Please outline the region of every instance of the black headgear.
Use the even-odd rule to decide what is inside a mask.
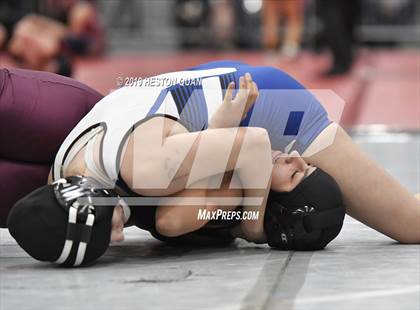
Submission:
[[[271,191],[268,197],[264,220],[264,228],[267,238],[268,244],[272,247],[284,250],[318,250],[323,248],[338,235],[342,227],[345,213],[341,192],[336,182],[332,177],[322,170],[318,168],[306,178],[292,191],[282,193]]]
[[[7,223],[10,234],[14,237],[19,245],[30,255],[36,259],[43,261],[51,261],[66,266],[77,266],[91,262],[101,256],[106,250],[110,242],[111,226],[113,211],[112,198],[109,205],[93,206],[91,199],[95,197],[117,197],[116,193],[111,190],[101,189],[99,184],[91,178],[75,176],[59,180],[50,185],[44,186],[32,192],[17,202],[10,211]],[[84,199],[88,203],[80,203],[80,198]]]

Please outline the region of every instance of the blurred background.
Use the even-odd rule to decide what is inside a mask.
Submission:
[[[88,1],[66,0],[0,0],[0,67],[17,67],[54,72],[72,77],[105,94],[118,87],[118,78],[145,76],[187,68],[205,62],[220,59],[235,59],[255,65],[275,66],[289,73],[309,88],[333,90],[347,102],[341,121],[344,126],[353,128],[368,125],[385,125],[389,128],[416,130],[420,128],[419,85],[420,2],[413,0],[354,0],[350,1],[330,0],[106,0]]]

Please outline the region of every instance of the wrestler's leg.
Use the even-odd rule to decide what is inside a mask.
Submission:
[[[74,80],[50,73],[16,69],[0,69],[0,194],[2,201],[0,208],[0,227],[5,225],[8,212],[14,203],[32,190],[45,184],[50,166],[60,145],[66,136],[80,120],[102,97],[98,92]]]
[[[279,13],[279,9],[280,5],[279,1],[267,0],[263,2],[262,17],[262,24],[263,42],[265,49],[273,49],[277,48],[279,39],[278,27],[280,18]]]
[[[418,200],[382,168],[373,162],[351,139],[341,127],[332,123],[312,144],[322,143],[322,139],[327,135],[334,134],[337,127],[336,135],[333,144],[325,149],[307,158],[309,162],[322,169],[334,177],[343,192],[346,208],[348,214],[375,229],[400,242],[407,243],[420,243],[420,205]]]
[[[120,174],[129,187],[141,195],[152,196],[168,196],[186,188],[190,188],[196,182],[211,176],[237,169],[244,190],[263,187],[257,185],[263,183],[271,173],[272,166],[271,157],[271,148],[267,132],[263,129],[250,127],[214,129],[190,133],[182,133],[170,136],[162,140],[162,131],[159,127],[158,120],[152,119],[139,126],[129,138],[121,167]]]
[[[140,195],[153,196],[168,196],[185,189],[193,187],[195,182],[228,171],[235,170],[240,180],[245,197],[252,197],[253,202],[246,206],[247,211],[254,211],[263,210],[270,185],[270,178],[272,169],[271,148],[267,132],[263,129],[250,127],[215,129],[192,133],[182,133],[167,137],[162,144],[162,131],[157,123],[158,119],[152,119],[138,126],[134,133],[129,137],[120,172],[122,178],[128,186]],[[265,238],[261,217],[256,221],[249,221],[244,224],[244,231],[248,236],[250,240],[261,240]]]
[[[0,157],[35,163],[51,164],[62,141],[71,130],[80,120],[103,96],[87,86],[75,80],[51,73],[19,69],[0,69],[1,80],[0,91],[0,143],[5,147],[0,148]]]
[[[222,185],[220,189],[187,189],[165,198],[166,204],[157,207],[156,216],[156,228],[159,233],[168,237],[173,237],[182,235],[199,229],[206,224],[208,220],[198,218],[200,210],[210,212],[220,209],[226,211],[233,210],[242,203],[242,190],[238,189],[240,183],[238,179],[232,176],[232,173],[226,173]],[[208,179],[198,181],[204,188],[209,181]],[[225,205],[220,199],[229,198],[229,204]],[[237,189],[228,189],[232,183],[236,185]],[[169,203],[173,200],[173,204]]]
[[[285,34],[284,39],[282,50],[286,55],[291,57],[296,56],[298,51],[301,40],[302,33],[303,5],[300,1],[282,1],[281,5],[281,9],[286,18]]]

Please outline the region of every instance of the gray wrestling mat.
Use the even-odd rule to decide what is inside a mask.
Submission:
[[[29,258],[16,244],[5,229],[0,230],[0,309],[209,309],[381,309],[420,309],[420,245],[400,245],[347,216],[342,233],[325,250],[316,252],[285,252],[270,250],[266,245],[256,245],[238,240],[233,246],[225,248],[172,248],[154,240],[146,233],[134,228],[127,231],[125,242],[111,247],[104,258],[92,267],[75,269],[56,268]],[[395,133],[391,134],[358,132],[353,134],[356,141],[374,158],[412,191],[420,192],[419,168],[420,134]]]

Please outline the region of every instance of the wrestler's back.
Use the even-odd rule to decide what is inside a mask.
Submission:
[[[269,133],[272,149],[283,150],[293,142],[293,149],[303,153],[320,133],[331,123],[325,110],[320,102],[301,84],[285,72],[277,68],[265,66],[252,66],[241,62],[235,61],[224,60],[222,61],[216,61],[196,66],[189,70],[199,70],[217,68],[236,68],[234,83],[239,84],[239,77],[245,75],[248,71],[259,88],[260,94],[254,106],[249,112],[246,119],[241,122],[241,126],[263,127]]]
[[[324,109],[311,93],[295,80],[285,73],[276,68],[268,67],[256,67],[236,62],[223,61],[205,64],[192,68],[187,71],[174,72],[150,78],[146,84],[125,87],[112,93],[101,100],[70,134],[60,149],[56,159],[55,168],[56,173],[55,178],[59,177],[59,170],[66,153],[73,142],[91,127],[103,124],[106,128],[102,144],[102,160],[106,174],[114,181],[118,178],[118,167],[116,163],[120,161],[123,144],[129,134],[137,126],[151,117],[158,115],[167,115],[177,120],[190,131],[199,131],[207,128],[208,122],[212,115],[222,103],[224,90],[231,81],[235,81],[238,86],[239,77],[249,71],[260,90],[260,94],[254,106],[244,121],[239,125],[265,128],[269,134],[273,149],[283,150],[292,143],[294,149],[303,152],[318,135],[330,122]],[[184,79],[183,83],[176,83],[168,87],[164,84],[156,86],[152,84],[165,78],[174,79],[179,82],[180,77]],[[185,79],[196,80],[192,83],[185,83]]]

